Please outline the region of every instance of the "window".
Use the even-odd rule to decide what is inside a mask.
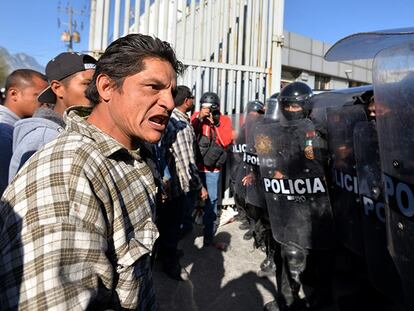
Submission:
[[[330,88],[330,77],[326,76],[319,75],[315,75],[315,85],[314,89],[317,90],[329,90]]]

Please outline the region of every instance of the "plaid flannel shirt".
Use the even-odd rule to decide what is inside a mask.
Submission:
[[[69,110],[66,117],[67,131],[60,134],[58,138],[47,145],[27,161],[3,195],[0,208],[0,310],[10,309],[33,310],[59,310],[112,309],[155,310],[156,307],[148,256],[158,235],[153,219],[156,189],[150,170],[138,151],[129,151],[111,137],[85,121],[91,109],[77,107]]]
[[[172,177],[171,188],[172,197],[178,195],[192,191],[201,189],[202,184],[199,176],[195,157],[196,151],[195,149],[196,139],[193,127],[191,126],[189,117],[177,109],[174,109],[171,116],[164,139],[164,146],[170,150],[166,153],[167,159],[167,163]]]

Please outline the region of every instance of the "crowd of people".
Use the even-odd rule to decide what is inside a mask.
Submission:
[[[224,114],[219,96],[213,92],[205,92],[200,99],[200,111],[194,113],[194,95],[188,86],[177,84],[177,76],[183,73],[184,67],[168,43],[143,34],[130,34],[111,43],[98,60],[88,55],[69,52],[61,53],[47,63],[45,75],[30,69],[14,70],[6,80],[3,103],[0,107],[0,309],[49,310],[157,310],[151,271],[155,260],[159,261],[166,275],[179,282],[186,280],[179,259],[186,254],[178,247],[180,239],[193,231],[193,216],[196,208],[202,209],[203,247],[223,250],[227,247],[215,240],[219,214],[219,185],[225,166],[230,177],[230,187],[245,230],[244,240],[254,239],[254,245],[266,253],[257,276],[275,277],[278,291],[274,301],[265,305],[265,310],[315,310],[331,305],[335,259],[339,257],[355,262],[356,255],[344,252],[348,231],[342,236],[340,221],[349,216],[340,213],[356,206],[355,192],[349,191],[347,181],[334,185],[329,169],[344,175],[344,164],[355,169],[355,164],[347,157],[354,152],[345,143],[353,139],[353,128],[341,128],[341,114],[333,111],[331,123],[319,115],[317,107],[311,103],[313,92],[306,83],[292,82],[263,103],[257,100],[245,104],[243,122],[235,124]],[[373,90],[357,100],[365,126],[376,118]],[[363,266],[354,262],[348,265],[354,270]],[[336,197],[340,208],[335,208]]]
[[[227,148],[232,141],[232,125],[230,119],[220,113],[220,100],[216,93],[206,92],[201,99],[201,111],[189,116],[194,110],[194,96],[186,85],[177,86],[177,76],[183,72],[183,66],[168,43],[146,35],[132,34],[114,41],[97,60],[90,56],[71,52],[61,53],[47,63],[45,75],[30,69],[15,70],[7,78],[4,93],[4,101],[0,107],[0,142],[1,146],[0,191],[1,270],[0,303],[2,309],[127,309],[156,310],[151,273],[153,259],[161,260],[163,272],[174,279],[183,281],[179,259],[183,254],[177,246],[180,239],[193,230],[193,211],[197,201],[204,201],[204,247],[215,246],[214,237],[217,227],[217,205],[220,174],[226,159]]]

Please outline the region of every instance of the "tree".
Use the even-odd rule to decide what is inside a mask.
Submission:
[[[3,55],[0,54],[0,88],[4,87],[6,78],[7,78],[9,70],[9,67],[6,61],[3,56]]]

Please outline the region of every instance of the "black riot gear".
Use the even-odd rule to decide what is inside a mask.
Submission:
[[[279,109],[278,104],[278,97],[280,93],[275,93],[269,97],[266,102],[265,115],[264,117],[267,122],[274,121],[278,119],[278,113]]]
[[[323,155],[322,144],[315,144],[320,139],[319,132],[310,118],[303,118],[294,122],[266,122],[258,126],[254,134],[255,149],[260,160],[260,174],[273,237],[277,243],[275,254],[276,272],[276,279],[279,291],[281,308],[293,309],[298,305],[305,303],[315,308],[321,301],[328,301],[330,297],[331,257],[330,253],[334,243],[333,234],[333,222],[325,171],[326,165]],[[304,287],[313,289],[302,296],[301,291]],[[304,278],[307,274],[315,277]],[[318,259],[324,257],[324,262]]]
[[[290,273],[293,280],[298,284],[300,284],[300,274],[304,271],[306,266],[306,262],[307,250],[293,243],[288,243],[282,246],[282,256],[286,258],[286,262]]]
[[[376,113],[380,155],[385,199],[387,235],[388,249],[399,273],[403,289],[405,310],[414,310],[412,295],[414,288],[414,269],[413,265],[414,255],[413,243],[414,221],[413,217],[414,203],[414,162],[412,156],[414,148],[413,138],[414,130],[412,122],[414,113],[412,100],[414,95],[413,51],[412,42],[406,44],[387,49],[378,53],[374,60],[374,66],[373,77],[376,102]]]
[[[289,121],[301,119],[308,116],[310,111],[310,99],[313,94],[311,88],[306,84],[302,82],[293,82],[282,89],[279,95],[278,100],[281,106],[281,110],[285,118]],[[288,107],[292,107],[298,105],[301,109],[299,110],[291,109]]]
[[[414,111],[412,99],[414,95],[413,49],[414,27],[353,34],[340,40],[329,49],[324,58],[329,61],[357,60],[373,58],[373,87],[375,95],[375,104],[368,108],[370,121],[358,125],[354,131],[357,169],[360,195],[364,204],[363,227],[367,260],[373,266],[367,268],[372,282],[389,298],[390,289],[396,289],[398,294],[399,282],[382,276],[387,275],[384,264],[388,265],[386,256],[390,255],[399,274],[402,288],[404,309],[400,307],[395,309],[414,310],[414,301],[411,296],[414,289],[414,269],[412,263],[414,259],[413,242],[414,223],[413,219],[414,167],[412,156],[414,146],[413,139],[414,129],[412,122]],[[370,149],[378,146],[377,151],[369,153]],[[375,125],[372,121],[375,116]]]
[[[264,114],[264,105],[261,101],[257,100],[253,100],[255,101],[249,101],[246,106],[246,112],[248,113],[253,112],[257,112],[261,114]]]

